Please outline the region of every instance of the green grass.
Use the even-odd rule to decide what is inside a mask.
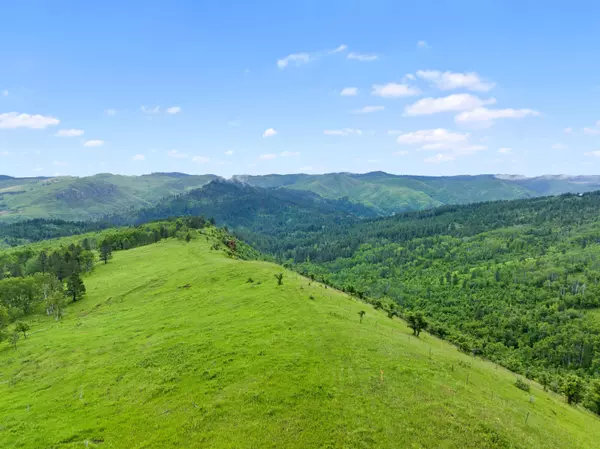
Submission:
[[[5,343],[0,346],[0,447],[15,448],[167,448],[554,448],[587,449],[600,446],[600,421],[589,412],[566,405],[563,399],[532,385],[532,396],[514,387],[515,375],[490,363],[461,354],[453,347],[428,335],[415,339],[403,323],[334,291],[286,271],[283,286],[277,287],[274,275],[283,269],[270,263],[232,260],[201,238],[188,244],[173,240],[114,254],[114,259],[85,278],[88,296],[69,308],[61,323],[42,316],[30,320],[32,330],[27,340],[21,340],[16,351]],[[358,311],[367,311],[363,325],[359,324]]]

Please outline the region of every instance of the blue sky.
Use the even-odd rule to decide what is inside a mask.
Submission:
[[[492,173],[538,175],[549,173],[600,174],[600,72],[598,19],[600,8],[595,2],[521,1],[271,1],[128,1],[54,1],[3,2],[0,20],[0,164],[0,174],[19,176],[87,175],[102,172],[138,174],[160,171],[179,171],[188,173],[245,174],[384,170],[392,173],[438,175]]]

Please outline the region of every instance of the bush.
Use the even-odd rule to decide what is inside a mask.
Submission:
[[[530,390],[530,385],[526,382],[520,377],[517,377],[517,378],[514,385],[518,388],[524,391],[529,392]]]

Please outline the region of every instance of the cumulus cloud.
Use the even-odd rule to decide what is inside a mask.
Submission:
[[[352,52],[347,55],[348,60],[349,59],[356,60],[364,62],[369,62],[378,59],[378,56],[373,54],[363,54],[355,52]]]
[[[300,152],[296,152],[284,151],[279,155],[282,157],[288,157],[299,156],[300,154]]]
[[[189,155],[186,153],[182,153],[177,150],[169,150],[167,153],[168,156],[175,159],[183,159],[188,158]]]
[[[400,84],[391,82],[383,85],[379,84],[374,84],[372,87],[372,95],[388,98],[392,98],[412,96],[420,94],[420,89],[404,84]]]
[[[483,126],[491,126],[494,120],[508,118],[519,119],[531,116],[539,116],[540,112],[530,109],[514,109],[510,108],[504,109],[491,109],[483,107],[479,107],[472,110],[463,112],[454,117],[457,124],[467,124],[471,123]]]
[[[352,113],[357,114],[363,114],[375,112],[384,110],[386,108],[383,106],[365,106],[365,107],[358,109],[352,111]]]
[[[44,129],[50,126],[54,126],[59,124],[60,120],[55,117],[35,114],[30,114],[14,112],[0,114],[0,129],[12,129],[21,128],[40,129]]]
[[[283,58],[277,60],[277,65],[281,70],[287,67],[291,64],[298,66],[308,63],[312,60],[310,53],[294,53],[296,54],[291,54]]]
[[[463,156],[472,155],[480,151],[484,151],[488,147],[481,145],[473,145],[469,143],[470,134],[464,133],[452,132],[442,128],[422,130],[409,133],[402,134],[398,136],[397,140],[398,144],[419,146],[418,151],[440,151],[435,156],[427,157],[424,162],[433,163],[447,162]]]
[[[448,71],[444,72],[433,70],[420,70],[416,72],[417,77],[429,82],[432,85],[442,90],[465,89],[476,91],[486,92],[492,89],[496,83],[486,82],[475,72],[461,73],[452,72]]]
[[[259,156],[259,159],[264,160],[271,160],[276,158],[277,156],[277,155],[273,153],[268,153],[270,154],[263,154]]]
[[[333,54],[345,51],[349,48],[347,47],[349,46],[342,44],[330,52],[331,53]]]
[[[442,128],[433,129],[421,130],[399,135],[396,140],[399,144],[406,145],[420,145],[440,143],[451,144],[464,143],[468,141],[469,137],[469,133],[462,133],[452,132]]]
[[[166,113],[171,115],[180,113],[182,110],[183,109],[179,106],[174,106],[166,109]]]
[[[191,160],[195,163],[202,164],[207,163],[211,160],[210,159],[209,157],[199,156],[194,156]]]
[[[347,128],[343,128],[345,129],[330,129],[324,130],[324,134],[330,136],[342,136],[357,135],[359,136],[363,134],[363,131],[359,129]]]
[[[583,129],[584,134],[592,136],[599,135],[600,135],[600,127],[595,128],[591,128],[587,127]]]
[[[587,156],[600,157],[600,150],[596,150],[594,151],[586,152],[585,155]]]
[[[225,151],[224,154],[228,156],[230,156],[234,154],[234,151],[232,150],[227,150],[229,151]]]
[[[105,141],[101,140],[89,140],[83,143],[83,145],[86,147],[99,147],[104,145],[105,143]]]
[[[80,136],[84,134],[84,130],[78,129],[62,129],[64,130],[59,130],[55,135],[55,136],[62,137],[73,137]]]
[[[498,151],[500,153],[507,154],[512,152],[512,148],[504,147],[503,148],[499,148]]]
[[[417,47],[420,48],[429,48],[429,46],[427,42],[423,40],[419,40],[417,43]]]
[[[118,112],[114,109],[105,109],[104,113],[108,116],[115,116],[117,113]]]
[[[8,156],[10,153],[7,151],[0,151],[0,156]]]
[[[570,127],[568,127],[564,129],[564,132],[568,134],[572,133],[573,129]]]
[[[344,87],[340,93],[341,96],[356,96],[358,93],[358,88],[354,87],[346,87],[345,89]]]
[[[437,98],[424,98],[405,108],[405,114],[409,116],[426,115],[443,112],[456,112],[470,110],[486,105],[490,105],[496,103],[494,98],[483,100],[476,96],[469,94],[454,94],[445,97]]]
[[[278,132],[278,131],[273,128],[268,128],[270,129],[265,130],[263,134],[263,138],[275,136]]]
[[[131,160],[136,161],[144,161],[145,159],[145,155],[141,154],[137,154],[131,158],[133,159]]]

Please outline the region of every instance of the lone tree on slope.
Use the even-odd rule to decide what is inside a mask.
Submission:
[[[362,325],[363,318],[365,315],[367,313],[363,310],[361,310],[358,314],[360,318],[360,322]]]
[[[419,337],[421,331],[427,328],[428,324],[421,312],[412,313],[412,312],[407,315],[407,321],[408,325],[413,331],[413,335]]]
[[[101,261],[102,259],[106,265],[108,261],[108,260],[112,258],[112,247],[111,243],[107,240],[103,240],[100,247],[100,255]]]
[[[67,280],[67,284],[66,295],[72,298],[73,302],[77,301],[77,300],[82,298],[86,294],[86,289],[84,284],[80,277],[77,273],[73,273]]]
[[[279,286],[283,285],[283,273],[279,273],[274,275],[277,280],[277,285]]]

